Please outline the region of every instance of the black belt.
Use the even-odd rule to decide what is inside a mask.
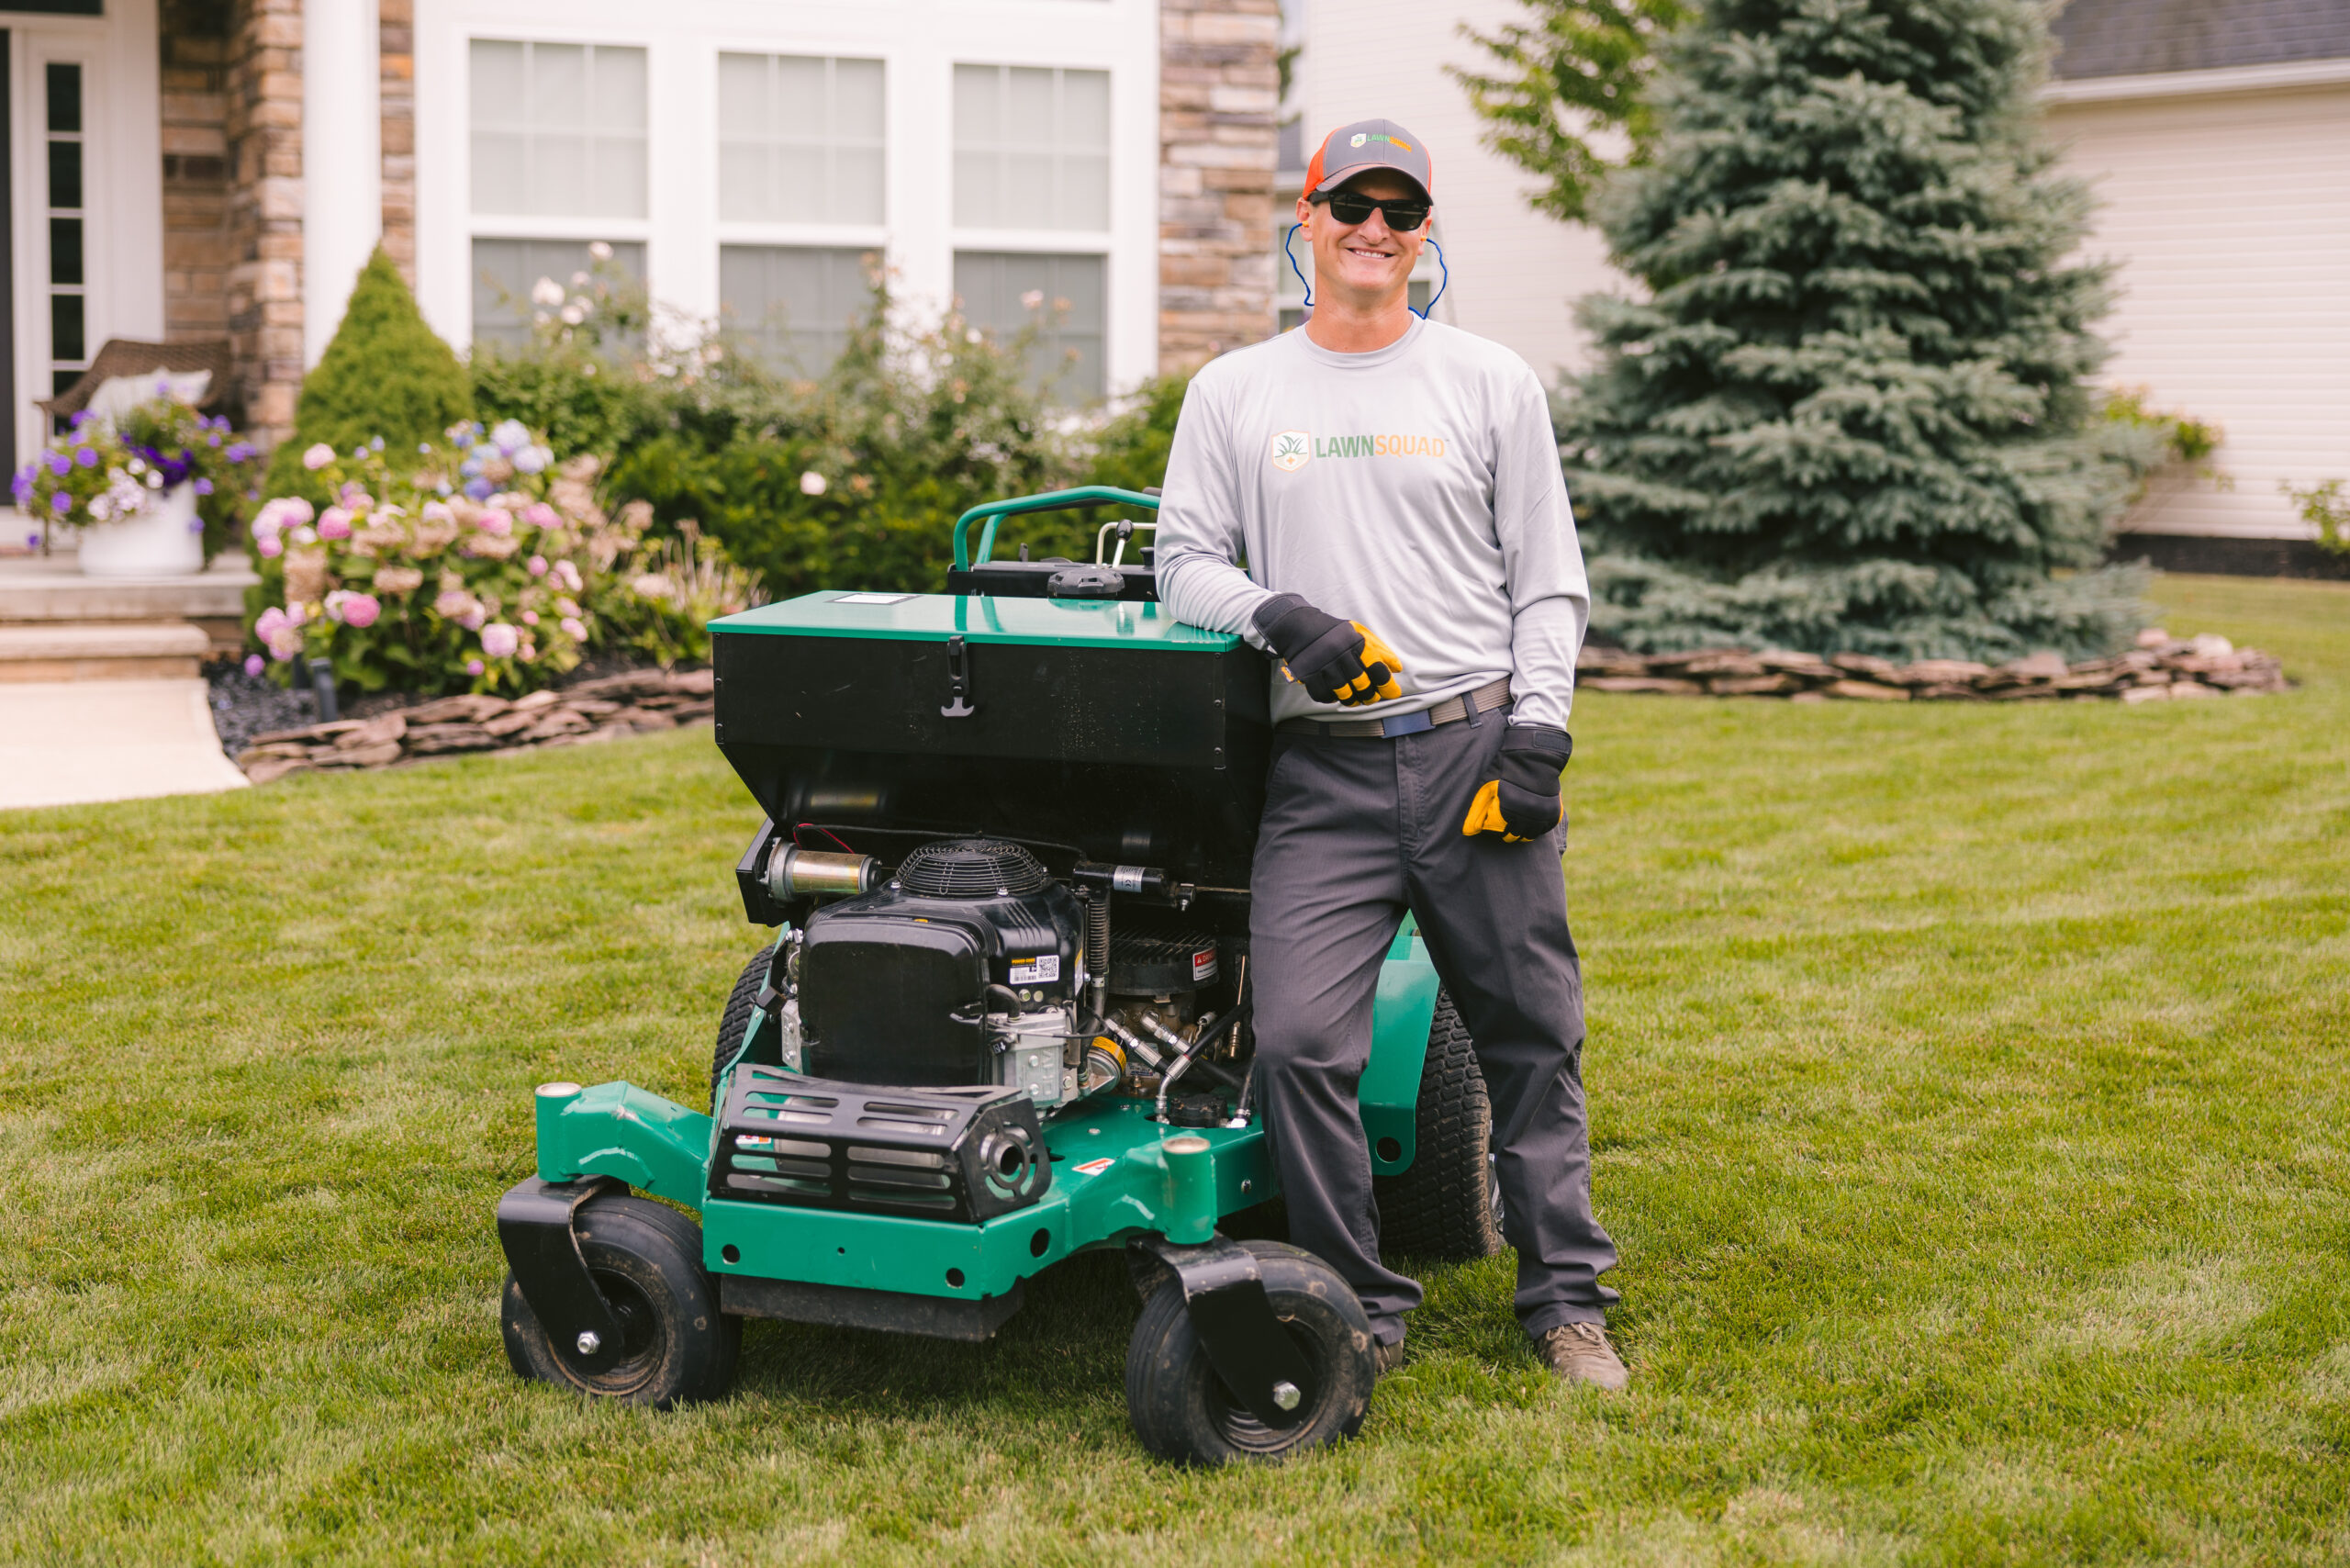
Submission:
[[[1276,726],[1279,734],[1341,738],[1392,738],[1421,732],[1507,706],[1512,700],[1510,678],[1506,675],[1466,694],[1449,698],[1429,707],[1383,719],[1348,720],[1292,719]]]

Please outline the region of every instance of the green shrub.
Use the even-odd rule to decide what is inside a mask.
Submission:
[[[1138,388],[1127,409],[1106,422],[1095,440],[1091,457],[1080,464],[1079,482],[1102,484],[1140,490],[1162,485],[1176,425],[1190,382],[1187,375],[1158,377]]]
[[[2350,554],[2350,496],[2344,495],[2344,481],[2333,477],[2303,489],[2287,483],[2279,485],[2281,492],[2294,503],[2302,519],[2319,530],[2319,547],[2333,554]]]
[[[359,276],[341,321],[319,363],[306,375],[297,407],[294,433],[274,454],[265,488],[271,497],[299,497],[320,506],[333,498],[319,476],[324,470],[304,465],[304,454],[322,444],[348,461],[358,449],[381,440],[381,450],[415,454],[420,446],[446,442],[448,429],[466,419],[471,404],[469,379],[451,349],[425,323],[409,291],[387,256],[378,248]]]
[[[661,431],[619,458],[609,484],[613,498],[645,499],[665,529],[691,519],[734,560],[759,573],[778,597],[834,586],[934,591],[942,587],[956,517],[979,502],[1061,487],[1069,478],[1070,441],[1056,432],[1046,404],[1025,378],[1026,335],[1001,344],[951,316],[929,330],[911,330],[891,324],[892,299],[879,280],[842,354],[817,380],[774,381],[745,367],[728,376],[725,359],[669,370]],[[1008,554],[1024,541],[1037,554],[1090,553],[1092,527],[1069,513],[1008,524],[998,549]]]

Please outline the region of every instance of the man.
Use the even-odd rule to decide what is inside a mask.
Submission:
[[[1505,1232],[1518,1254],[1517,1316],[1542,1360],[1563,1380],[1620,1389],[1628,1377],[1603,1328],[1615,1247],[1593,1216],[1581,1072],[1582,982],[1564,909],[1560,775],[1572,749],[1566,726],[1589,595],[1542,387],[1526,364],[1500,346],[1412,314],[1405,299],[1432,211],[1430,160],[1416,136],[1375,119],[1335,130],[1314,157],[1295,213],[1313,252],[1312,315],[1304,328],[1211,362],[1192,382],[1174,439],[1155,543],[1159,596],[1183,622],[1240,633],[1275,655],[1273,753],[1252,879],[1251,947],[1257,1062],[1268,1130],[1296,1242],[1332,1264],[1360,1294],[1386,1371],[1401,1361],[1404,1315],[1421,1301],[1420,1286],[1381,1262],[1370,1159],[1357,1105],[1379,966],[1407,906],[1473,1038],[1493,1100]]]

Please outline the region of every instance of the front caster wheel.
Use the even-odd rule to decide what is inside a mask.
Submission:
[[[1241,1242],[1255,1257],[1272,1311],[1313,1368],[1313,1386],[1292,1426],[1269,1428],[1237,1401],[1217,1375],[1192,1326],[1180,1281],[1169,1271],[1149,1298],[1131,1338],[1125,1378],[1130,1417],[1138,1439],[1155,1455],[1181,1463],[1214,1466],[1243,1459],[1272,1462],[1352,1436],[1360,1428],[1376,1377],[1369,1323],[1352,1289],[1326,1263],[1299,1249],[1277,1241]]]
[[[741,1319],[720,1314],[714,1282],[702,1267],[699,1227],[677,1211],[642,1197],[607,1196],[591,1200],[577,1213],[576,1233],[592,1280],[621,1325],[622,1349],[619,1360],[600,1372],[583,1372],[570,1348],[555,1346],[525,1299],[511,1270],[505,1279],[501,1316],[505,1348],[516,1374],[592,1394],[666,1410],[676,1404],[722,1397],[732,1383],[740,1342]]]

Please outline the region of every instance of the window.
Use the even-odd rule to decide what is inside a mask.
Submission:
[[[846,346],[851,321],[867,309],[871,286],[867,275],[873,252],[858,249],[736,245],[721,246],[721,290],[726,324],[740,334],[747,349],[775,369],[822,375]]]
[[[1029,351],[1029,370],[1035,382],[1067,402],[1097,398],[1105,393],[1106,260],[1103,256],[964,252],[954,257],[955,291],[968,323],[1005,342],[1034,327],[1037,334]]]
[[[883,221],[884,67],[879,60],[722,53],[719,56],[719,218],[729,222],[878,225]]]
[[[476,238],[473,241],[473,329],[475,341],[520,345],[529,341],[532,312],[532,291],[540,279],[550,279],[568,288],[592,266],[588,241]],[[633,277],[643,279],[644,265],[644,245],[633,242],[613,242],[613,261]]]
[[[79,379],[91,356],[86,299],[84,154],[82,66],[76,63],[50,62],[45,66],[46,194],[49,247],[48,278],[51,395],[64,391]]]
[[[641,48],[476,39],[471,42],[471,155],[473,211],[484,215],[642,218],[646,216],[646,54]]]
[[[960,227],[1008,230],[1105,230],[1109,225],[1109,76],[1107,72],[959,64],[955,67],[955,222]]]

